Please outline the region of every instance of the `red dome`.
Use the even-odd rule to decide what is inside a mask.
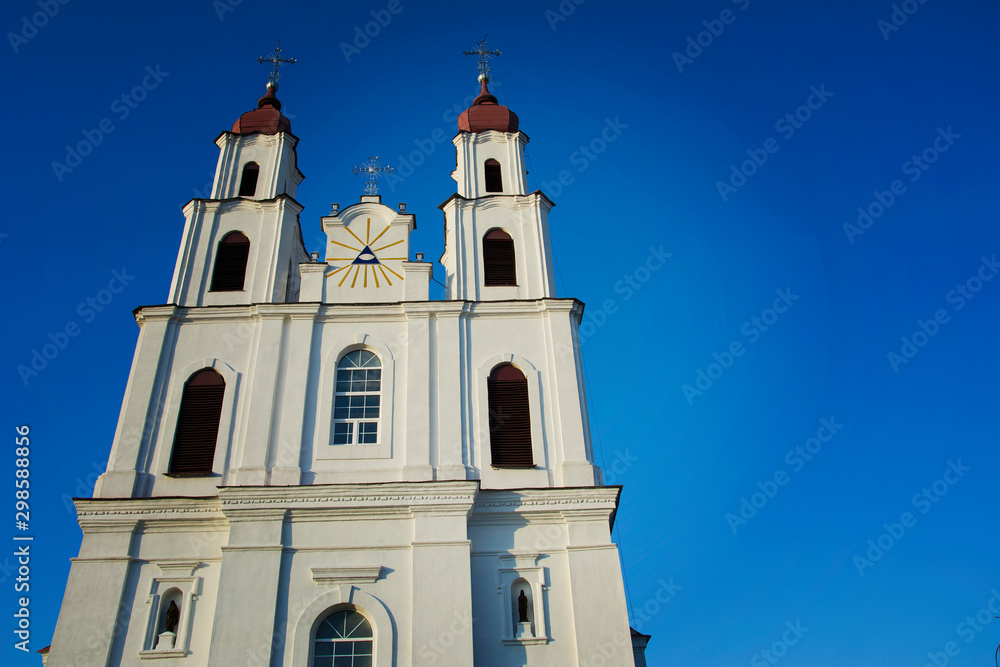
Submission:
[[[258,108],[252,111],[244,113],[234,124],[231,131],[237,134],[248,134],[258,132],[264,134],[275,134],[279,132],[291,132],[290,120],[280,113],[281,104],[274,94],[277,86],[268,85],[267,92],[258,102]]]
[[[498,104],[497,99],[488,92],[487,85],[488,79],[482,78],[481,82],[482,86],[480,95],[476,97],[471,106],[458,117],[458,127],[460,131],[476,133],[488,130],[495,130],[503,132],[517,132],[519,124],[518,116],[506,107]]]

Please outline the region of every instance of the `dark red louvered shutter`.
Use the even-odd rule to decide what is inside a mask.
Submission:
[[[238,291],[243,290],[250,245],[249,239],[240,232],[232,232],[225,236],[218,246],[210,291]]]
[[[191,476],[212,474],[212,470],[225,389],[225,383],[221,375],[211,369],[205,369],[192,376],[186,384],[183,392],[169,471],[169,475],[184,476]]]
[[[516,285],[516,279],[514,245],[512,238],[502,230],[492,230],[483,238],[484,276],[485,286]]]
[[[503,365],[494,370],[488,381],[489,422],[492,465],[498,467],[534,467],[532,452],[530,418],[527,381],[523,374],[511,365]]]

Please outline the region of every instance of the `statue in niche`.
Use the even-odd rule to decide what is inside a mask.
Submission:
[[[174,600],[171,600],[165,616],[165,620],[166,630],[176,634],[176,632],[179,620],[179,609]]]
[[[519,623],[524,623],[528,622],[527,612],[528,614],[528,600],[523,589],[522,588],[517,599],[519,619]]]

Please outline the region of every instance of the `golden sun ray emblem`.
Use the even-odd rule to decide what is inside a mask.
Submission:
[[[379,274],[387,285],[391,286],[392,282],[388,274],[391,274],[400,280],[405,279],[401,275],[382,263],[383,260],[406,260],[406,257],[378,257],[377,253],[402,243],[403,239],[379,246],[374,246],[389,229],[392,225],[387,225],[379,234],[371,239],[371,220],[369,216],[366,225],[366,235],[364,241],[348,227],[343,228],[356,240],[360,247],[335,241],[329,241],[333,245],[350,250],[355,255],[347,257],[327,257],[325,261],[345,261],[350,263],[327,273],[325,278],[343,272],[337,287],[343,286],[350,277],[350,287],[356,287],[360,275],[362,279],[361,286],[368,287],[369,269],[374,282],[375,287],[381,287],[382,283],[379,279]]]

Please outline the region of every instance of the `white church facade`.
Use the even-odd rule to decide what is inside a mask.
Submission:
[[[190,201],[167,304],[136,308],[139,336],[108,464],[91,498],[75,500],[83,539],[71,570],[47,662],[49,667],[158,666],[404,667],[411,665],[498,667],[645,664],[634,653],[618,551],[610,536],[621,488],[604,486],[591,443],[578,331],[584,304],[556,295],[548,227],[551,202],[541,191],[528,192],[519,119],[490,94],[482,76],[482,93],[459,120],[455,193],[444,202],[446,297],[429,299],[432,265],[409,251],[416,216],[371,194],[320,219],[327,240],[325,255],[311,257],[303,242],[295,193],[304,178],[295,161],[298,141],[271,84],[265,97],[215,141],[220,150],[211,198]]]

